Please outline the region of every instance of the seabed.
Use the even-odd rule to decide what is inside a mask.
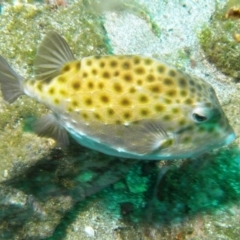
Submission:
[[[17,71],[27,78],[32,78],[32,66],[37,47],[48,30],[54,30],[65,37],[77,58],[93,55],[116,54],[141,54],[155,57],[191,74],[203,78],[214,87],[225,112],[237,136],[236,141],[229,146],[209,152],[196,159],[185,159],[173,161],[145,161],[127,160],[111,157],[79,146],[72,139],[70,147],[63,149],[56,148],[52,139],[38,138],[33,132],[31,125],[38,118],[48,112],[46,108],[32,99],[24,96],[11,105],[7,105],[0,95],[0,239],[50,239],[83,240],[87,239],[108,240],[165,240],[186,239],[237,240],[240,235],[240,158],[239,141],[240,87],[239,83],[240,67],[234,57],[239,60],[240,44],[236,37],[239,27],[240,19],[237,15],[226,19],[226,14],[234,7],[238,10],[238,1],[214,0],[191,1],[187,0],[158,1],[134,0],[109,0],[19,1],[0,1],[0,54],[4,56]],[[216,40],[221,48],[215,46]]]

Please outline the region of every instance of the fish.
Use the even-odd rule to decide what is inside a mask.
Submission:
[[[20,96],[24,94],[30,96],[46,106],[52,112],[37,120],[34,126],[34,130],[39,136],[53,138],[61,147],[69,145],[69,134],[80,144],[88,148],[110,155],[123,158],[129,158],[143,160],[157,160],[180,159],[194,157],[210,150],[230,144],[235,138],[235,133],[221,107],[213,87],[202,79],[188,74],[151,57],[138,55],[115,55],[89,56],[77,61],[65,39],[54,31],[50,31],[44,37],[37,51],[34,63],[34,79],[25,79],[13,70],[4,58],[0,56],[0,80],[2,93],[4,100],[11,104]]]

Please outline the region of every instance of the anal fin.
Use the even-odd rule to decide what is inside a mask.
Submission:
[[[65,146],[69,145],[69,141],[68,134],[66,130],[60,126],[56,118],[53,114],[49,114],[47,115],[42,117],[34,123],[34,127],[33,125],[34,130],[38,136],[45,137],[53,138],[57,142],[57,146],[63,147],[67,147]]]

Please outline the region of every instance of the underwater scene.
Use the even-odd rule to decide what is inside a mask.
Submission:
[[[240,239],[240,65],[240,0],[36,0],[0,0],[0,236],[0,240],[36,240],[40,239],[57,240],[234,240]]]

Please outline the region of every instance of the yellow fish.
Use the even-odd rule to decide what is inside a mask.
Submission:
[[[203,80],[186,74],[152,58],[134,55],[112,56],[96,56],[86,57],[80,60],[75,59],[66,41],[55,32],[49,32],[43,40],[38,50],[34,64],[35,80],[25,80],[12,69],[2,56],[0,59],[0,80],[3,98],[10,103],[14,102],[21,94],[25,94],[36,99],[51,109],[52,113],[38,120],[35,126],[36,132],[41,136],[51,137],[63,145],[68,144],[68,132],[78,143],[89,148],[111,155],[128,158],[157,160],[166,159],[173,159],[191,157],[210,150],[230,143],[235,139],[235,135],[218,101],[213,88]]]

